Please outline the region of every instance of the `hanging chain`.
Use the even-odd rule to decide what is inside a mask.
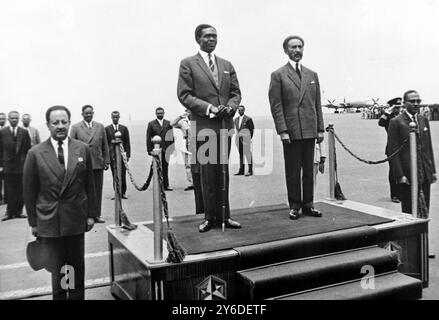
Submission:
[[[128,160],[123,146],[122,144],[119,144],[122,157],[123,161],[123,163],[129,176],[131,182],[135,188],[139,191],[143,191],[147,190],[151,182],[153,175],[153,167],[151,162],[150,170],[146,181],[143,186],[139,187],[137,184],[131,171],[128,164]]]

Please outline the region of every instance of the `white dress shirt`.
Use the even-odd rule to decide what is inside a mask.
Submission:
[[[65,168],[67,171],[68,163],[68,143],[69,139],[67,137],[63,142],[62,146],[64,157],[64,162]],[[58,141],[54,139],[51,136],[50,140],[55,151],[55,153],[58,159]]]
[[[238,125],[238,129],[237,127],[238,131],[241,127],[242,122],[244,115],[240,116],[239,115]]]
[[[201,50],[199,50],[199,53],[205,62],[208,68],[209,68],[209,53],[205,52]],[[217,66],[216,62],[215,55],[212,51],[210,54],[210,55],[216,70],[217,70]],[[210,103],[206,111],[206,115],[209,116],[210,112],[210,110],[212,106]]]
[[[289,58],[289,63],[290,63],[294,70],[296,70],[296,62],[290,59]],[[298,63],[299,70],[301,73],[302,69],[302,66],[300,60]]]
[[[161,127],[163,127],[163,121],[165,120],[161,119],[161,120],[157,118],[156,120],[158,121]]]
[[[91,129],[93,127],[93,123],[92,125],[93,121],[92,121],[89,123],[85,121],[83,121],[86,126],[87,127]]]

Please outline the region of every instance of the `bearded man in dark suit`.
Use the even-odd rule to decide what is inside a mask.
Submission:
[[[230,218],[230,213],[228,193],[229,180],[228,165],[231,138],[229,134],[233,134],[233,117],[241,101],[241,93],[235,69],[230,62],[217,56],[214,52],[217,44],[217,31],[212,25],[203,24],[196,27],[195,32],[195,39],[199,46],[199,52],[195,55],[182,60],[180,64],[177,93],[179,100],[183,106],[191,111],[191,121],[193,121],[191,138],[196,143],[190,143],[192,158],[199,166],[205,214],[205,219],[199,227],[199,232],[205,232],[209,230],[216,224],[223,225],[227,228],[241,228],[240,224]],[[220,129],[228,129],[227,150],[221,150],[220,146],[221,140]],[[225,210],[223,221],[223,210]]]
[[[289,217],[293,220],[298,219],[302,208],[302,214],[321,218],[321,212],[313,208],[313,168],[315,143],[323,142],[324,126],[321,105],[320,87],[317,73],[305,67],[301,63],[304,47],[304,40],[297,36],[288,36],[283,43],[284,52],[289,58],[288,63],[272,73],[269,89],[269,99],[276,130],[280,137],[283,144],[286,180],[290,210]]]
[[[55,106],[48,109],[46,113],[46,120],[51,136],[48,140],[33,147],[29,152],[26,159],[23,176],[24,190],[23,194],[29,222],[34,236],[39,238],[47,256],[45,267],[52,275],[52,292],[54,300],[84,300],[84,233],[92,229],[97,215],[96,198],[92,168],[91,152],[87,144],[80,141],[68,138],[68,131],[70,124],[70,112],[65,106]],[[67,284],[66,276],[69,280]]]

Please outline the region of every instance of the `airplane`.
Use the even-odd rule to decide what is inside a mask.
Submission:
[[[352,101],[346,102],[346,99],[344,98],[342,103],[338,105],[334,105],[335,99],[331,100],[333,101],[328,100],[329,104],[325,105],[325,107],[335,109],[334,113],[339,113],[338,109],[350,110],[355,109],[355,112],[361,112],[360,108],[361,109],[369,109],[380,108],[384,107],[379,104],[379,98],[374,99],[374,98],[371,99],[373,103],[371,105],[370,101]]]

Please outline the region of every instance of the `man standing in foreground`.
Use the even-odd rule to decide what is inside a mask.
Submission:
[[[92,169],[92,162],[89,147],[84,143],[67,137],[70,124],[70,112],[65,106],[55,106],[48,109],[46,113],[47,126],[51,135],[49,139],[30,150],[26,159],[23,178],[24,184],[24,199],[32,234],[40,239],[48,257],[45,268],[52,274],[52,292],[54,300],[84,300],[84,233],[92,229],[97,212],[95,203],[96,199]],[[68,272],[70,282],[74,278],[74,283],[69,282],[67,286],[64,280]]]
[[[103,171],[109,169],[110,160],[108,143],[104,126],[100,123],[93,121],[94,111],[92,105],[86,105],[82,107],[83,121],[80,122],[72,126],[70,134],[70,138],[79,140],[89,145],[90,149],[93,169],[94,184],[96,189],[97,216],[95,218],[95,223],[106,223],[101,217],[102,191],[103,187]]]
[[[228,150],[221,150],[220,146],[221,140],[220,133],[221,129],[233,130],[233,117],[241,101],[241,94],[237,77],[234,67],[230,62],[217,56],[214,52],[217,44],[217,31],[212,25],[203,24],[196,27],[195,32],[195,39],[199,46],[199,52],[195,55],[182,60],[180,65],[177,92],[178,97],[183,106],[191,111],[191,120],[194,124],[191,128],[192,132],[191,137],[196,144],[196,148],[191,148],[193,159],[199,166],[204,205],[205,219],[198,228],[200,232],[207,232],[216,224],[223,225],[227,228],[241,228],[240,224],[230,218],[229,197],[228,198],[229,184],[228,159],[230,152],[231,137],[227,136]],[[221,151],[227,152],[225,159],[226,163],[221,163]],[[226,128],[221,128],[224,121]],[[225,212],[223,220],[223,204]],[[199,159],[201,154],[204,159]]]
[[[390,120],[388,132],[388,148],[390,154],[394,153],[409,137],[410,131],[410,122],[416,123],[418,180],[417,182],[410,181],[411,174],[410,159],[410,144],[407,142],[399,153],[391,159],[391,163],[396,180],[400,187],[401,202],[402,212],[412,214],[411,191],[410,183],[418,183],[420,192],[422,190],[428,210],[430,201],[430,185],[437,181],[433,151],[429,123],[427,119],[419,114],[419,110],[421,101],[419,93],[414,90],[409,90],[403,95],[404,104],[406,109],[401,114]]]
[[[283,43],[283,48],[289,59],[288,63],[272,73],[269,91],[269,99],[276,130],[280,137],[283,144],[286,180],[290,210],[289,217],[293,220],[298,219],[302,208],[302,214],[321,218],[321,212],[313,208],[313,168],[315,143],[323,142],[324,126],[321,105],[321,100],[318,74],[301,64],[304,46],[304,40],[298,36],[288,36]]]

